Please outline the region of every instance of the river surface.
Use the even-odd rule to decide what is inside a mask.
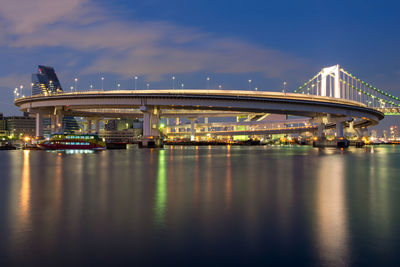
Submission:
[[[142,149],[112,150],[93,153],[82,151],[49,152],[43,151],[0,151],[0,265],[53,266],[105,265],[158,266],[284,265],[309,266],[400,266],[400,146],[379,146],[345,150],[319,149],[303,146],[213,147],[182,147],[176,146],[163,149]]]

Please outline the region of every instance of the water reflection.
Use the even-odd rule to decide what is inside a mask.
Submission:
[[[30,151],[28,150],[24,150],[23,162],[22,177],[21,189],[19,194],[20,198],[20,213],[19,211],[20,219],[17,221],[21,222],[22,228],[27,229],[28,225],[29,225],[30,209],[30,200],[31,196],[30,187],[30,168],[29,159]]]
[[[369,262],[378,263],[382,259],[390,263],[374,266],[388,266],[396,261],[396,253],[400,248],[400,215],[397,208],[400,198],[400,182],[398,178],[400,154],[400,148],[377,147],[372,149],[320,150],[307,147],[181,147],[147,150],[134,149],[87,154],[83,153],[69,154],[62,152],[48,153],[41,151],[18,151],[0,154],[0,166],[8,174],[0,178],[0,217],[0,266],[32,264],[39,266],[43,258],[50,259],[48,265],[115,265],[115,259],[130,265],[189,265],[197,258],[199,265],[232,265],[291,266],[305,262],[312,266],[337,266]],[[11,261],[3,265],[1,255],[10,255]]]
[[[344,168],[346,164],[342,156],[326,157],[320,160],[318,172],[317,191],[316,207],[317,225],[317,245],[319,250],[319,254],[322,259],[323,265],[331,265],[336,264],[345,265],[349,262],[348,255],[348,232],[346,203],[345,180]]]
[[[167,171],[165,155],[165,150],[160,150],[158,156],[158,160],[157,175],[155,200],[154,213],[155,211],[154,221],[156,226],[162,228],[165,226],[165,219],[167,200]]]

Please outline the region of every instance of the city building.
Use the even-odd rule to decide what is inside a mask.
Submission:
[[[391,126],[390,129],[390,136],[392,139],[396,139],[399,138],[399,130],[398,126]]]
[[[39,65],[38,67],[39,73],[35,74],[32,74],[32,95],[36,95],[41,94],[48,95],[54,93],[61,92],[63,91],[61,85],[53,67]]]
[[[28,136],[32,137],[35,136],[35,119],[30,117],[26,114],[23,115],[25,116],[16,116],[4,117],[1,113],[0,120],[0,134],[2,135],[6,135],[11,136],[14,138],[19,138],[24,136]]]
[[[56,93],[63,92],[63,90],[59,80],[53,67],[40,65],[39,64],[38,69],[39,73],[35,74],[32,74],[32,95],[36,95],[41,94],[47,95]],[[79,126],[75,118],[67,116],[63,118],[63,128],[64,132],[69,134],[74,133],[79,130]],[[45,129],[45,134],[49,134],[51,130],[49,126],[51,123],[50,119],[46,119],[44,123]]]
[[[142,135],[143,131],[143,122],[136,119],[113,119],[106,122],[104,131],[100,131],[100,137],[104,138],[108,142],[134,142],[139,140]]]
[[[6,120],[4,118],[2,113],[0,113],[0,137],[8,136],[7,125]]]
[[[382,135],[384,139],[387,139],[388,137],[388,131],[387,130],[383,130],[383,135]]]
[[[372,129],[374,130],[371,130],[371,137],[376,138],[378,138],[378,131],[376,129]]]

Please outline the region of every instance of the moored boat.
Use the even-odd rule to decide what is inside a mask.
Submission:
[[[48,140],[41,141],[37,145],[40,149],[45,150],[64,150],[69,149],[90,150],[102,150],[106,148],[106,145],[101,138],[94,134],[53,134]]]

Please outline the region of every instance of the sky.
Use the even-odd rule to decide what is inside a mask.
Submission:
[[[206,77],[211,77],[210,87],[217,88],[219,84],[224,89],[249,89],[248,79],[252,80],[251,88],[268,91],[282,91],[284,81],[288,90],[295,90],[298,86],[307,81],[324,67],[337,64],[364,81],[400,97],[400,18],[396,1],[330,1],[202,0],[148,0],[144,1],[124,0],[16,0],[10,1],[0,0],[0,112],[9,115],[20,113],[13,103],[13,89],[23,84],[25,94],[29,94],[31,74],[36,73],[38,64],[54,66],[65,91],[74,85],[74,78],[78,78],[78,90],[101,87],[101,76],[105,77],[104,88],[115,89],[119,83],[122,89],[132,89],[134,85],[133,76],[139,76],[138,88],[146,88],[147,83],[151,89],[172,88],[171,76],[176,76],[176,86],[183,83],[186,89],[206,87]],[[392,118],[384,119],[383,126],[400,123],[400,119]]]

